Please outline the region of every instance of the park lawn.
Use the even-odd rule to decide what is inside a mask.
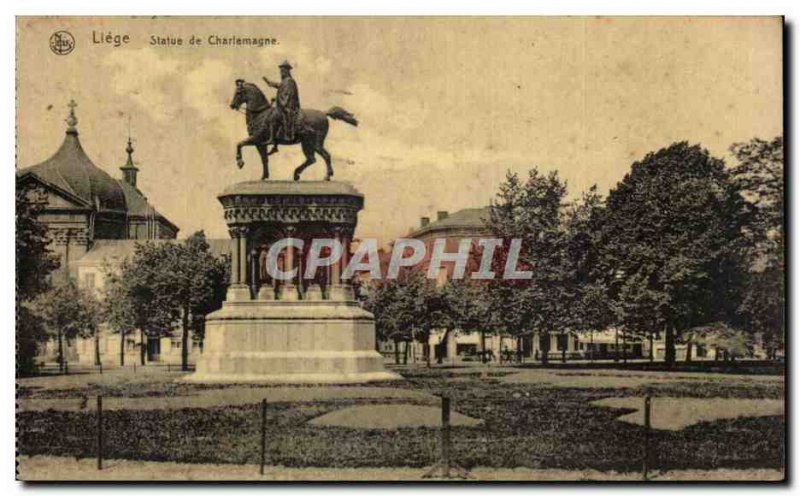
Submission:
[[[784,398],[783,382],[744,382],[720,380],[666,382],[618,388],[554,387],[548,384],[503,382],[503,374],[455,373],[444,370],[407,369],[402,372],[408,381],[392,384],[393,388],[415,390],[425,395],[405,395],[390,402],[431,406],[428,397],[445,393],[452,398],[455,412],[483,421],[475,427],[457,426],[453,428],[453,454],[464,467],[517,467],[632,471],[640,469],[644,427],[615,419],[634,410],[593,406],[592,401],[613,397],[653,396],[708,398]],[[374,397],[269,402],[267,413],[267,463],[290,467],[425,467],[435,462],[438,455],[438,430],[430,427],[412,427],[389,430],[310,425],[310,420],[345,407],[386,404],[388,400]],[[256,403],[170,410],[113,410],[104,412],[106,458],[199,463],[258,463],[259,453],[260,411]],[[782,468],[784,416],[766,416],[718,420],[696,424],[677,431],[653,430],[651,466],[657,469]],[[21,454],[87,457],[95,456],[95,415],[92,411],[20,411],[18,448]],[[164,381],[134,385],[116,384],[59,390],[58,397],[94,394],[143,397],[199,391],[203,389]],[[21,395],[47,397],[45,391],[28,388]]]

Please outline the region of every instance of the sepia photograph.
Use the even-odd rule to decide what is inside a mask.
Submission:
[[[787,205],[785,201],[786,18],[768,16],[19,16],[15,17],[15,372],[16,480],[22,482],[191,482],[638,483],[787,483]]]

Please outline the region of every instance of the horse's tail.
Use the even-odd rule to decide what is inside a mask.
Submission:
[[[354,126],[358,126],[358,122],[354,115],[342,108],[337,106],[334,106],[329,109],[326,114],[329,117],[336,120],[341,120],[345,122]]]

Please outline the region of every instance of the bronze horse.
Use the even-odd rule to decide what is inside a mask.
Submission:
[[[249,137],[237,144],[236,157],[238,168],[244,167],[241,151],[244,146],[255,146],[261,157],[263,168],[262,180],[269,179],[269,155],[278,150],[267,151],[267,145],[289,145],[300,144],[306,160],[294,170],[294,181],[300,180],[300,175],[304,169],[316,162],[315,153],[321,155],[327,166],[325,179],[330,180],[334,173],[331,163],[331,156],[323,145],[329,129],[328,117],[357,126],[358,122],[354,116],[340,107],[333,107],[326,113],[312,109],[302,109],[294,140],[288,141],[276,133],[274,142],[270,142],[271,126],[277,126],[280,120],[277,115],[278,111],[255,84],[246,82],[238,85],[231,104],[231,108],[238,111],[242,104],[246,105],[246,121]]]

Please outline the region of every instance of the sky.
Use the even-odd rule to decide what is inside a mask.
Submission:
[[[359,118],[358,128],[333,120],[325,145],[334,158],[335,179],[350,182],[365,195],[365,209],[360,213],[357,236],[387,242],[418,226],[419,217],[490,204],[508,170],[525,175],[530,168],[557,170],[574,198],[595,183],[603,194],[621,180],[634,161],[677,140],[699,143],[730,163],[729,145],[756,137],[767,139],[783,134],[782,25],[781,18],[584,18],[578,17],[412,18],[97,18],[17,18],[17,168],[38,164],[53,154],[62,142],[69,99],[75,99],[81,143],[93,162],[116,178],[121,176],[130,121],[141,190],[160,212],[181,228],[181,238],[201,229],[214,239],[228,236],[217,194],[235,182],[259,179],[262,167],[255,148],[244,150],[245,168],[235,167],[235,144],[246,137],[244,116],[229,109],[237,77],[254,82],[267,92],[261,76],[279,80],[278,64],[286,59],[293,65],[302,107],[326,110],[336,104]],[[304,160],[299,146],[284,147],[270,159],[271,178],[290,179],[294,168]],[[278,44],[261,48],[208,46],[208,35],[275,38]],[[77,42],[69,55],[54,55],[47,40],[57,30],[69,31]],[[151,46],[150,36],[183,38],[183,46]],[[321,158],[303,174],[304,179],[322,180],[325,166]],[[129,35],[128,44],[93,43],[102,34]],[[193,34],[204,41],[200,47],[187,44]]]

